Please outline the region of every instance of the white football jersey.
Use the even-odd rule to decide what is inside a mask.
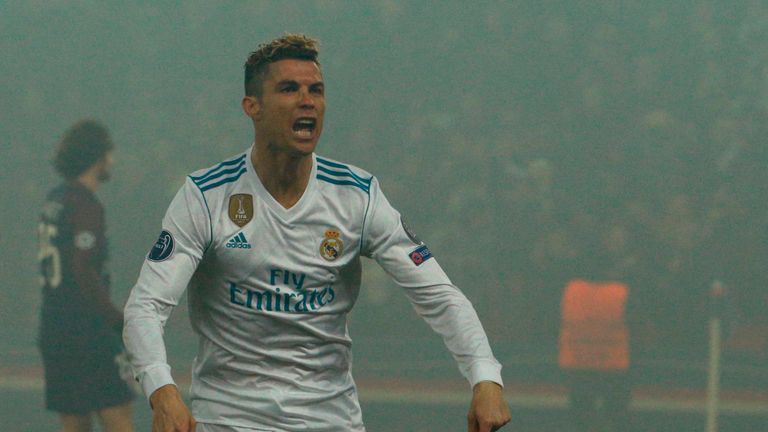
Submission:
[[[351,342],[347,328],[347,316],[358,297],[361,280],[361,256],[373,258],[401,285],[416,310],[443,339],[470,385],[487,379],[501,384],[500,365],[494,358],[479,319],[466,297],[452,284],[429,251],[407,229],[380,190],[377,180],[361,169],[314,155],[312,173],[303,197],[292,207],[286,210],[267,192],[253,169],[251,151],[190,175],[172,202],[164,218],[160,238],[147,257],[126,306],[124,338],[134,371],[147,397],[162,385],[173,383],[163,341],[163,326],[185,290],[189,287],[190,321],[199,338],[198,353],[193,365],[190,408],[198,422],[283,431],[364,431],[355,384],[351,375]]]

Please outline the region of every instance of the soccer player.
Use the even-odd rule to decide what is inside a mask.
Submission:
[[[323,129],[325,87],[317,55],[317,41],[302,35],[287,35],[259,47],[245,63],[245,94],[241,106],[252,121],[256,137],[251,148],[210,168],[191,174],[168,208],[159,239],[149,253],[126,306],[124,338],[135,373],[153,408],[153,431],[365,431],[355,385],[350,373],[351,357],[347,317],[360,291],[362,255],[376,260],[400,284],[420,315],[441,335],[474,390],[469,416],[469,431],[495,431],[509,421],[509,411],[503,397],[499,363],[495,360],[480,322],[469,301],[448,279],[426,246],[408,230],[381,191],[377,179],[359,168],[320,156],[314,152]],[[167,366],[162,326],[189,285],[190,320],[201,341],[192,371],[191,413],[181,399]]]
[[[101,184],[109,179],[113,161],[112,156],[113,144],[106,129],[98,122],[86,120],[75,124],[64,135],[55,153],[54,166],[65,181],[49,193],[43,207],[38,229],[40,244],[39,256],[42,274],[43,292],[39,341],[45,370],[46,394],[46,407],[59,413],[63,431],[90,431],[92,415],[96,414],[107,432],[132,431],[130,402],[134,395],[120,375],[120,369],[126,362],[120,337],[124,314],[110,302],[108,275],[105,270],[107,246],[103,208],[95,194]]]

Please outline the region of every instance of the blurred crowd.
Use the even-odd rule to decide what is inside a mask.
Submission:
[[[637,317],[645,324],[639,341],[694,356],[706,349],[709,289],[716,279],[727,286],[729,330],[758,329],[756,346],[765,355],[768,288],[768,146],[763,142],[768,132],[768,8],[755,1],[736,9],[708,0],[656,8],[642,3],[605,1],[600,12],[566,8],[556,11],[489,10],[485,26],[487,40],[510,40],[509,49],[486,51],[479,47],[467,63],[482,62],[492,71],[507,71],[476,80],[471,66],[466,66],[469,83],[451,91],[461,97],[432,114],[424,104],[408,110],[413,119],[402,128],[414,144],[414,161],[436,158],[441,162],[427,177],[436,187],[433,200],[445,204],[444,225],[430,229],[432,238],[453,237],[462,270],[471,273],[463,279],[479,309],[488,317],[489,333],[501,340],[555,340],[557,333],[560,296],[566,281],[600,265],[631,284]],[[446,56],[475,40],[460,33],[435,57]],[[411,174],[393,187],[406,191],[411,185]],[[495,16],[513,17],[510,25],[497,25]],[[490,274],[493,282],[471,290],[476,281],[487,281]],[[497,99],[493,91],[504,88],[505,98]],[[418,163],[406,160],[405,167]]]

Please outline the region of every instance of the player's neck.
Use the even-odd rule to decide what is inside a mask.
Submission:
[[[272,197],[285,208],[290,208],[298,202],[306,189],[312,169],[312,154],[299,156],[283,152],[274,152],[256,145],[251,155],[251,161],[262,184]]]
[[[101,184],[97,174],[92,170],[88,170],[77,178],[77,182],[95,194]]]

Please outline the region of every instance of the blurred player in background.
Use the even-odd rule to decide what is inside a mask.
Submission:
[[[563,292],[561,307],[561,328],[559,342],[559,365],[564,374],[569,390],[570,414],[575,432],[588,432],[594,430],[632,432],[633,422],[629,410],[632,388],[630,374],[630,337],[633,328],[638,327],[636,296],[631,295],[630,285],[641,285],[638,279],[635,259],[626,253],[624,230],[617,226],[612,226],[599,235],[600,243],[595,246],[586,245],[573,272],[574,278],[567,283]]]
[[[364,431],[356,387],[351,375],[351,344],[346,319],[358,296],[361,279],[361,255],[375,259],[401,286],[419,314],[441,335],[473,389],[468,430],[487,432],[499,429],[511,418],[502,394],[501,367],[493,355],[482,326],[470,302],[450,281],[425,245],[411,233],[381,191],[377,179],[359,168],[314,154],[322,130],[325,107],[324,88],[316,41],[301,35],[287,35],[259,47],[246,61],[243,111],[252,119],[255,135],[253,146],[239,155],[189,176],[167,210],[159,240],[149,253],[126,306],[124,338],[136,374],[153,407],[153,431],[211,431]],[[201,341],[192,374],[191,414],[176,388],[167,364],[162,327],[189,284],[190,320]]]
[[[86,120],[75,124],[66,132],[55,153],[54,167],[65,181],[50,191],[43,207],[38,230],[40,245],[39,257],[41,266],[43,288],[39,342],[45,370],[46,394],[46,408],[59,413],[63,431],[90,431],[93,413],[97,415],[106,432],[132,431],[130,402],[134,395],[119,374],[126,361],[120,337],[123,319],[121,311],[110,302],[109,278],[106,272],[107,246],[103,208],[95,194],[101,184],[109,179],[113,161],[112,156],[113,144],[106,129],[98,122]]]

